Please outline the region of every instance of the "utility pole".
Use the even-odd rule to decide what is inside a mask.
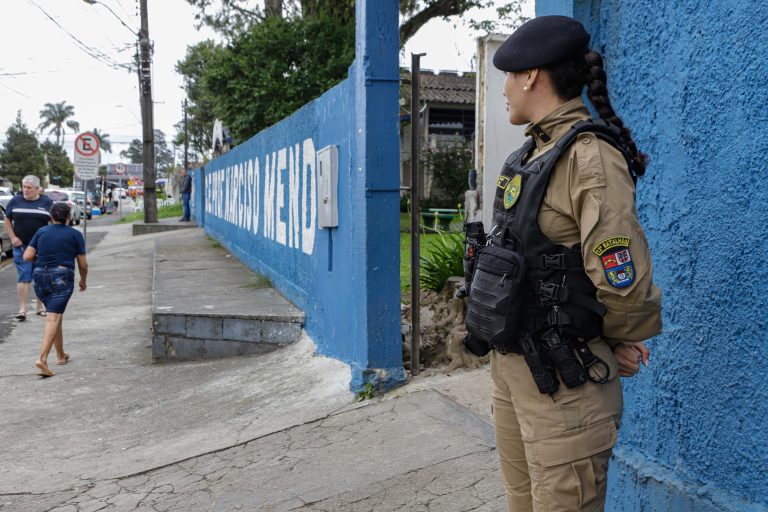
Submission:
[[[139,34],[139,59],[138,68],[143,130],[143,170],[144,192],[144,223],[154,223],[158,221],[157,216],[155,159],[152,92],[151,81],[151,43],[148,30],[148,23],[147,0],[140,0],[141,28]]]
[[[188,116],[187,111],[188,107],[187,100],[185,97],[183,106],[184,116],[184,169],[189,170],[188,151],[189,145],[188,122]]]

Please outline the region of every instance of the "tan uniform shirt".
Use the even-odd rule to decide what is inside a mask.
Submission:
[[[538,219],[541,230],[553,243],[571,247],[581,242],[586,272],[597,289],[597,300],[607,308],[603,321],[603,335],[612,346],[618,341],[637,341],[649,338],[661,333],[661,291],[653,283],[652,260],[645,235],[637,217],[634,195],[635,188],[622,153],[606,142],[588,133],[579,136],[566,153],[555,165],[548,188],[539,212]],[[557,141],[578,121],[590,118],[589,112],[579,97],[561,106],[538,123],[528,127],[526,134],[534,138],[536,146],[529,160],[551,149]],[[608,279],[601,256],[597,253],[602,242],[619,237],[629,238],[629,250],[635,274],[632,282],[627,287],[615,287]],[[545,142],[541,135],[543,131],[551,139]]]

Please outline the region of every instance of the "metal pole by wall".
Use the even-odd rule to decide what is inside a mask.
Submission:
[[[419,243],[420,221],[420,179],[419,170],[420,148],[420,121],[419,117],[420,105],[420,59],[423,54],[412,54],[411,79],[412,92],[411,97],[411,293],[411,355],[410,368],[413,376],[418,376],[420,371],[420,247]]]

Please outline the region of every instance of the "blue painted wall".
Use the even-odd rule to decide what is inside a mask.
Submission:
[[[279,123],[257,135],[195,172],[195,217],[206,230],[254,270],[270,278],[277,289],[307,313],[306,329],[322,353],[345,361],[352,366],[352,390],[369,381],[385,389],[405,380],[400,329],[399,260],[399,153],[398,120],[399,79],[398,68],[398,5],[396,0],[358,0],[357,9],[356,58],[345,81]],[[320,229],[317,224],[318,193],[316,151],[328,145],[339,146],[339,228]]]
[[[592,46],[605,55],[611,96],[616,110],[633,130],[639,147],[652,158],[647,176],[638,184],[638,208],[654,254],[656,280],[663,290],[664,334],[652,340],[651,366],[634,379],[625,379],[625,416],[610,475],[610,511],[768,511],[768,328],[768,290],[764,263],[768,249],[768,3],[745,0],[671,2],[664,0],[621,0],[589,1],[537,0],[537,14],[567,14],[581,20],[593,35]]]

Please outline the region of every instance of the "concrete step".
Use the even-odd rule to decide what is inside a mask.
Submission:
[[[176,217],[171,219],[160,219],[157,223],[134,222],[132,225],[132,235],[136,236],[176,230],[196,227],[195,221],[185,222],[180,222]]]
[[[301,335],[305,319],[305,314],[279,294],[265,278],[253,272],[232,256],[215,241],[206,237],[201,229],[184,229],[156,239],[153,263],[153,362],[184,361],[267,353],[295,342]]]

